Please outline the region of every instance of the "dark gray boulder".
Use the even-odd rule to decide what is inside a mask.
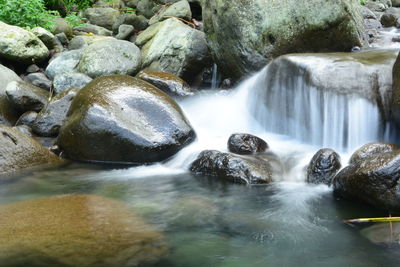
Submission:
[[[225,153],[213,150],[207,150],[200,153],[196,160],[191,164],[190,169],[194,174],[215,177],[219,179],[241,184],[264,184],[279,180],[279,177],[282,173],[282,166],[279,160],[275,156],[271,155],[249,156],[237,155],[230,153]]]
[[[391,27],[396,26],[396,23],[397,21],[400,17],[400,9],[398,8],[390,8],[385,11],[385,12],[381,17],[380,21],[383,26],[386,27]]]
[[[307,175],[306,182],[314,184],[323,184],[330,185],[336,173],[340,170],[341,166],[340,156],[333,149],[320,149],[313,157],[307,168]]]
[[[13,105],[16,110],[22,113],[29,111],[34,111],[38,112],[47,104],[49,96],[49,92],[43,89],[21,81],[15,81],[8,84],[6,89],[6,93],[9,101]]]
[[[194,140],[195,134],[189,123],[176,103],[166,94],[152,85],[137,78],[121,75],[111,75],[97,78],[79,91],[70,108],[67,119],[60,131],[57,143],[69,158],[77,160],[103,162],[130,163],[145,163],[165,160],[176,153],[186,145]]]
[[[230,136],[228,140],[228,147],[229,151],[238,154],[250,154],[264,152],[268,149],[268,144],[262,139],[256,136],[249,134],[239,133],[235,133]]]

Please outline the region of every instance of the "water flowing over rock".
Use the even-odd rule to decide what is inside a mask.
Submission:
[[[42,41],[32,33],[22,28],[16,26],[12,26],[7,24],[0,21],[0,57],[5,58],[12,61],[23,64],[31,64],[37,62],[41,62],[45,60],[48,56],[49,52],[48,48],[44,45]]]
[[[209,62],[209,55],[208,48],[204,33],[194,29],[175,18],[171,18],[162,22],[154,24],[141,33],[136,40],[136,44],[142,46],[142,68],[146,68],[151,71],[164,72],[170,72],[182,78],[190,83],[194,78]]]
[[[114,200],[94,195],[63,195],[37,199],[0,206],[0,214],[2,218],[0,225],[0,261],[5,265],[10,266],[80,266],[84,267],[95,266],[139,266],[155,263],[168,253],[163,235],[147,224],[122,203]]]
[[[18,114],[15,110],[11,103],[10,103],[6,94],[6,90],[7,86],[10,82],[17,81],[21,81],[21,80],[16,73],[4,66],[0,64],[0,120],[0,124],[7,125],[13,125],[16,121],[18,118]]]
[[[264,152],[268,149],[268,145],[265,141],[258,137],[250,134],[243,134],[235,133],[237,134],[232,134],[228,140],[228,147],[229,151],[238,154],[250,154]]]
[[[364,28],[358,0],[347,0],[327,1],[319,0],[299,1],[295,0],[285,1],[264,0],[246,1],[231,1],[209,0],[203,2],[203,20],[209,46],[219,67],[228,77],[241,78],[247,74],[261,69],[269,60],[280,55],[297,52],[346,51],[350,51],[353,46],[362,46],[364,38]]]
[[[320,149],[313,157],[307,169],[307,176],[306,180],[308,183],[319,184],[323,184],[330,185],[332,180],[341,167],[340,156],[336,152],[331,149]]]
[[[366,143],[387,139],[385,133],[389,132],[386,122],[389,118],[392,89],[391,74],[397,51],[393,50],[382,50],[351,53],[303,54],[293,54],[282,56],[271,62],[266,69],[264,76],[260,78],[259,87],[250,105],[257,119],[264,125],[267,131],[288,135],[302,141],[313,144],[343,150],[349,150],[354,149]]]
[[[76,160],[127,163],[144,163],[164,160],[173,155],[194,139],[195,133],[179,107],[170,97],[152,85],[139,79],[121,75],[111,75],[95,79],[79,92],[73,101],[69,112],[67,121],[61,129],[57,143],[67,156]]]
[[[77,68],[80,72],[84,73],[93,78],[105,75],[114,74],[126,74],[130,75],[135,74],[139,71],[140,65],[140,49],[135,45],[127,41],[112,39],[104,39],[106,40],[97,41],[83,49],[82,57]]]
[[[225,153],[213,150],[207,150],[200,153],[196,160],[191,164],[190,169],[192,173],[214,177],[235,183],[244,184],[264,184],[279,180],[279,177],[282,173],[282,167],[280,162],[273,155],[249,156],[242,156],[229,153]]]
[[[400,211],[400,185],[399,181],[400,177],[400,154],[398,150],[397,151],[378,154],[373,154],[372,156],[356,161],[343,169],[337,174],[333,180],[333,184],[334,192],[337,196],[355,200],[370,204],[378,208],[393,211]]]
[[[60,163],[61,161],[58,157],[53,154],[46,148],[42,146],[30,137],[12,128],[4,126],[0,126],[0,174],[9,174],[21,170],[41,165],[53,163]]]

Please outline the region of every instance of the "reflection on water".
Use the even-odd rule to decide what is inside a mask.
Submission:
[[[101,169],[95,166],[72,165],[65,169],[40,171],[0,184],[0,204],[59,194],[95,194],[123,201],[127,204],[147,221],[165,234],[171,249],[168,258],[157,266],[333,266],[396,266],[399,252],[375,245],[359,234],[359,229],[345,225],[341,221],[348,218],[383,215],[378,211],[352,203],[345,203],[334,201],[331,191],[327,186],[312,186],[301,183],[283,183],[250,187],[221,183],[205,177],[194,177],[187,173],[174,175],[127,179],[127,172],[122,170]],[[114,179],[104,179],[112,175]]]

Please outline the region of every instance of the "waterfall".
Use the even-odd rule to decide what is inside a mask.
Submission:
[[[212,72],[211,89],[213,90],[218,88],[219,83],[218,76],[218,68],[216,64],[213,64],[212,71]]]

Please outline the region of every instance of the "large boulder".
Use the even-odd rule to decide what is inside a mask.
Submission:
[[[140,49],[135,45],[127,41],[112,39],[99,40],[84,48],[82,57],[77,68],[80,72],[84,73],[93,78],[105,75],[114,74],[126,74],[130,75],[135,74],[139,71],[140,65]]]
[[[355,151],[352,155],[349,161],[349,164],[353,164],[366,158],[384,153],[391,152],[398,150],[399,148],[397,145],[388,143],[376,142],[378,143],[369,143],[364,145]]]
[[[235,1],[208,0],[203,2],[203,20],[208,43],[220,70],[230,77],[238,79],[251,72],[261,69],[273,58],[284,54],[302,52],[350,51],[355,46],[362,46],[364,39],[364,30],[362,17],[358,0],[340,0],[334,1],[316,0],[300,1],[296,0],[282,1],[269,0]]]
[[[85,17],[89,20],[91,24],[97,25],[105,28],[112,31],[112,27],[114,23],[117,19],[119,15],[120,14],[118,10],[112,8],[106,7],[104,8],[89,8],[85,10]]]
[[[40,136],[53,137],[58,135],[60,127],[63,125],[66,119],[68,111],[71,105],[72,101],[80,89],[76,88],[72,88],[59,94],[52,98],[48,104],[39,112],[32,123],[29,124],[33,131]]]
[[[323,184],[330,185],[332,180],[341,167],[341,163],[339,154],[337,154],[334,150],[330,149],[320,149],[313,157],[307,168],[307,176],[306,180],[308,183],[319,184]]]
[[[374,154],[372,156],[356,161],[343,169],[337,174],[333,180],[333,186],[335,195],[345,198],[351,199],[370,204],[382,209],[393,211],[400,211],[400,155],[399,151]]]
[[[155,86],[171,96],[188,96],[193,95],[193,92],[185,81],[173,74],[164,72],[158,72],[142,71],[136,76],[139,78]]]
[[[207,150],[200,153],[196,160],[191,164],[190,169],[194,174],[215,177],[219,179],[241,184],[264,184],[279,180],[282,173],[282,166],[279,160],[274,155],[247,156],[241,155],[237,155],[230,153],[225,153],[214,150]]]
[[[34,167],[39,165],[59,163],[61,160],[47,149],[28,136],[16,130],[6,126],[0,126],[0,174],[6,174],[25,169]]]
[[[61,52],[63,49],[61,42],[50,32],[45,29],[41,27],[36,27],[31,30],[31,32],[34,34],[44,43],[49,50],[55,49],[56,51]]]
[[[18,63],[25,64],[31,64],[37,62],[41,62],[45,60],[49,55],[49,50],[41,40],[36,36],[32,33],[22,28],[16,26],[12,26],[7,24],[0,21],[0,58],[4,58]]]
[[[142,68],[147,68],[151,71],[164,72],[170,72],[182,78],[190,83],[194,78],[205,66],[209,64],[209,55],[208,48],[204,33],[194,29],[175,18],[171,18],[161,22],[154,24],[141,33],[137,38],[136,44],[142,46]]]
[[[68,51],[61,54],[52,60],[49,64],[46,69],[46,74],[47,74],[49,78],[54,79],[57,74],[59,74],[67,72],[73,72],[78,64],[82,56],[82,50],[74,50],[72,51]]]
[[[13,81],[8,84],[6,89],[6,93],[9,101],[13,105],[16,110],[22,113],[29,111],[34,111],[38,112],[47,104],[49,96],[49,92],[43,89],[22,81]]]
[[[167,5],[162,8],[158,12],[158,13],[153,16],[149,21],[150,26],[151,25],[157,22],[173,17],[180,18],[187,21],[191,21],[192,17],[192,14],[190,6],[187,0],[182,0],[180,1],[175,3],[171,5]]]
[[[390,8],[385,11],[385,12],[381,17],[380,21],[383,26],[386,27],[392,27],[396,26],[397,21],[400,17],[400,9],[398,8]]]
[[[167,254],[167,249],[163,235],[147,224],[128,207],[122,203],[114,200],[94,195],[62,195],[19,202],[0,206],[0,260],[4,266],[80,266],[84,267],[95,266],[140,266],[148,264],[154,264]]]
[[[73,159],[87,161],[133,163],[145,163],[165,160],[176,153],[195,138],[195,133],[179,107],[170,97],[152,85],[139,79],[121,75],[113,75],[97,78],[79,91],[70,108],[68,118],[61,130],[57,143],[67,156]]]
[[[0,124],[7,125],[13,125],[16,121],[18,118],[18,112],[17,112],[9,101],[6,94],[6,90],[7,86],[10,82],[17,81],[21,81],[21,80],[17,74],[11,70],[4,66],[0,64],[0,120]]]

